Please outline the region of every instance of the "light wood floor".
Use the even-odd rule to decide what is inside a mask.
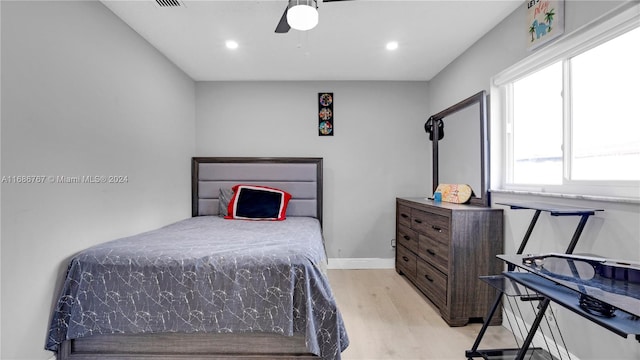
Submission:
[[[439,315],[436,308],[402,276],[398,275],[394,269],[374,270],[328,270],[329,278],[350,339],[350,344],[343,354],[343,360],[399,359],[403,360],[420,359],[465,359],[464,354],[473,344],[481,324],[472,324],[462,327],[449,327]],[[503,326],[490,326],[481,343],[480,349],[514,347],[513,335]]]

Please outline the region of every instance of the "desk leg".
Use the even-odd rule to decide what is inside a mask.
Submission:
[[[547,308],[551,302],[548,298],[544,298],[540,303],[539,310],[528,334],[527,337],[522,345],[520,350],[515,360],[523,360],[530,346],[534,336],[543,318]]]
[[[566,254],[572,254],[578,241],[587,221],[590,215],[582,215],[578,225],[575,231],[571,241],[566,251]]]
[[[502,298],[503,293],[501,291],[497,291],[496,297],[494,302],[488,314],[487,315],[483,324],[470,351],[466,354],[468,358],[476,356],[481,356],[477,352],[480,343],[486,331],[493,316],[498,308]]]
[[[527,243],[530,237],[539,217],[541,213],[541,210],[536,210],[528,228],[523,239],[517,252],[517,254],[522,254]]]
[[[521,254],[523,253],[526,246],[534,228],[536,224],[541,213],[541,210],[536,210],[527,230],[518,250],[517,250],[516,254]],[[510,264],[509,263],[508,268],[509,271],[513,271],[515,267],[515,266]]]

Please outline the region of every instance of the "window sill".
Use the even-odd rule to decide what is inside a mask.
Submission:
[[[530,195],[543,197],[568,199],[579,200],[584,200],[616,203],[635,204],[640,204],[640,199],[634,198],[614,197],[591,195],[570,194],[542,192],[536,191],[519,190],[501,189],[489,189],[489,192],[494,193],[525,195]]]

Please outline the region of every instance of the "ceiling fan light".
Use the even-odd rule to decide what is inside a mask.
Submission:
[[[306,31],[314,28],[318,23],[318,12],[314,0],[302,0],[298,1],[290,1],[290,6],[287,12],[287,21],[291,28],[302,31]]]

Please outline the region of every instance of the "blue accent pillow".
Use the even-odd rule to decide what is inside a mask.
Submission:
[[[286,217],[286,210],[288,203],[291,198],[290,194],[282,190],[263,186],[251,185],[235,185],[232,189],[234,194],[229,203],[226,219],[267,220],[284,220]]]

